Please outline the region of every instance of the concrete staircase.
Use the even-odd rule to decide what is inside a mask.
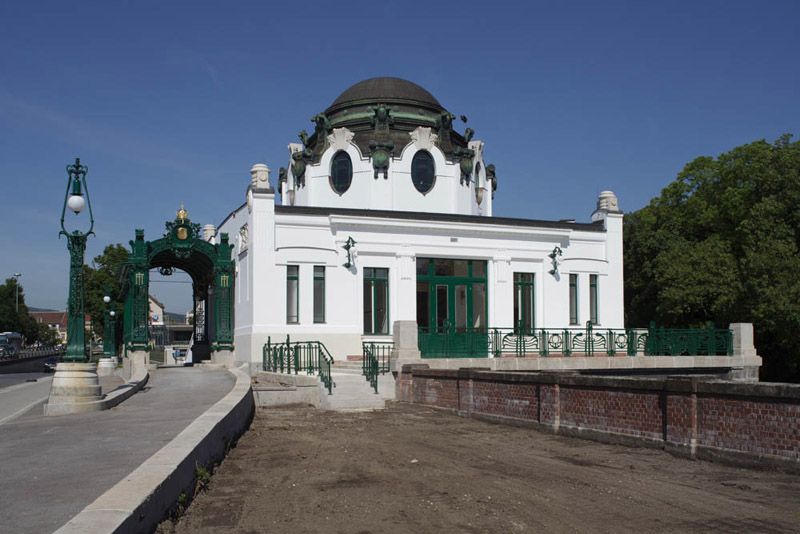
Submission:
[[[363,411],[381,409],[385,409],[385,401],[395,399],[395,386],[393,376],[389,373],[379,376],[378,383],[378,393],[376,394],[362,374],[362,365],[361,361],[347,360],[336,360],[331,372],[333,380],[336,386],[333,390],[333,394],[322,396],[320,408],[337,411]]]

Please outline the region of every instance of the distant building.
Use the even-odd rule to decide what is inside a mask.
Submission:
[[[66,344],[67,340],[67,315],[66,311],[30,311],[29,313],[38,323],[46,325],[57,334],[62,344]],[[91,317],[87,314],[85,317],[85,328],[89,329],[91,326]]]

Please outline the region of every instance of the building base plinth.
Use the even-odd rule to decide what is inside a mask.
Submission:
[[[234,352],[230,350],[218,350],[212,352],[211,359],[211,363],[224,366],[227,368],[234,367],[236,362],[235,361]]]
[[[98,401],[103,398],[96,364],[90,363],[79,363],[63,362],[57,364],[51,387],[49,399],[44,411],[45,415],[60,415],[97,410]]]

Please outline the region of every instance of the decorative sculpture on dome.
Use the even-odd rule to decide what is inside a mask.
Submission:
[[[494,164],[488,164],[485,169],[486,173],[486,177],[487,181],[492,181],[492,199],[494,199],[494,194],[497,189],[497,182],[496,169]]]
[[[298,137],[301,141],[304,147],[308,148],[309,146],[309,135],[306,131],[305,128],[298,133]]]
[[[453,151],[454,159],[458,160],[460,164],[461,177],[460,182],[461,184],[470,183],[470,178],[473,172],[474,164],[475,151],[471,149],[466,149],[458,146],[457,145]]]
[[[311,151],[306,148],[293,153],[291,157],[292,161],[291,170],[298,187],[305,187],[305,181],[306,159],[311,158]]]
[[[384,131],[388,130],[390,126],[394,124],[394,120],[391,114],[391,109],[383,104],[379,104],[378,106],[372,108],[374,115],[371,120],[372,125],[376,131]]]
[[[332,129],[331,123],[325,114],[322,113],[315,115],[311,118],[311,122],[315,122],[315,132],[317,135],[318,139],[322,139],[329,134]]]
[[[390,140],[386,141],[370,141],[369,145],[374,172],[374,178],[377,179],[380,173],[383,173],[384,179],[388,179],[388,170],[390,163],[391,153],[394,148],[394,143]]]

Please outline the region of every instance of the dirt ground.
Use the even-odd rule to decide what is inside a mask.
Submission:
[[[442,411],[398,403],[385,411],[358,413],[321,412],[309,408],[259,409],[252,426],[214,474],[207,490],[198,496],[174,529],[180,533],[211,532],[371,533],[528,532],[787,532],[800,530],[800,476],[679,459],[659,450],[607,445],[576,439],[559,437],[534,430],[469,420]]]

